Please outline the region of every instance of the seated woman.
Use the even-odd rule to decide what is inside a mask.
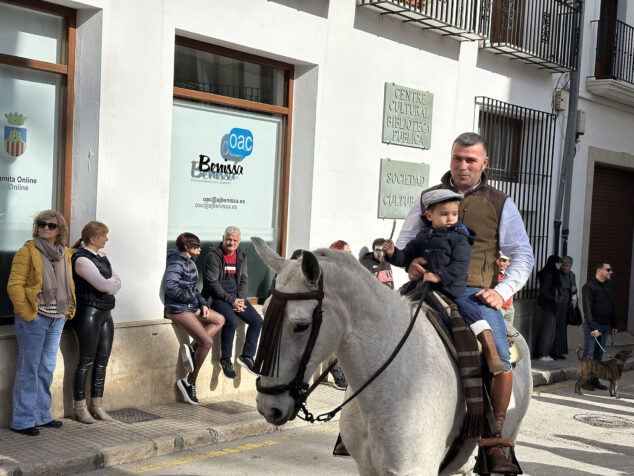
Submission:
[[[182,233],[177,237],[176,244],[178,250],[168,250],[167,257],[167,263],[164,280],[165,306],[165,317],[171,320],[186,331],[194,340],[191,349],[187,344],[183,344],[183,365],[188,374],[186,378],[178,379],[176,384],[186,402],[194,405],[198,403],[195,384],[200,369],[213,344],[213,336],[224,326],[224,316],[208,308],[208,303],[195,286],[198,280],[198,273],[193,257],[200,255],[200,239],[192,233]]]
[[[62,332],[66,319],[71,319],[75,312],[75,295],[70,263],[72,250],[66,246],[68,238],[68,229],[62,213],[52,210],[46,210],[37,214],[33,223],[33,239],[28,241],[19,249],[14,257],[7,286],[7,290],[15,311],[15,332],[18,350],[15,379],[13,389],[13,408],[10,426],[12,430],[30,436],[39,435],[38,426],[57,428],[62,427],[62,422],[52,419],[50,412],[52,399],[50,391]]]

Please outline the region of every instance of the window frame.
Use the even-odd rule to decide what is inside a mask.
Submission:
[[[61,102],[59,122],[61,126],[58,139],[60,144],[58,158],[57,207],[69,225],[71,216],[72,155],[72,149],[74,110],[75,47],[76,43],[76,10],[38,0],[0,0],[3,3],[9,4],[63,17],[62,36],[63,45],[61,63],[53,63],[0,53],[0,64],[4,64],[22,68],[59,74],[62,78],[60,93],[64,95]]]
[[[279,106],[183,88],[173,87],[173,98],[187,99],[240,108],[256,112],[274,113],[283,116],[283,129],[284,137],[281,150],[280,167],[278,218],[278,222],[281,232],[280,240],[281,254],[285,255],[287,239],[287,227],[290,166],[294,81],[294,66],[290,64],[268,58],[215,45],[177,35],[175,39],[175,45],[199,50],[238,60],[277,68],[284,71],[285,91],[287,106]]]

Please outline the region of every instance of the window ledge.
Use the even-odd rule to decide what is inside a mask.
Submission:
[[[634,106],[634,85],[626,82],[613,79],[606,79],[586,78],[586,87],[589,92],[629,106]]]

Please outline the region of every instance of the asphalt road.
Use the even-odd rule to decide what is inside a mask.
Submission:
[[[517,443],[516,454],[525,474],[532,475],[581,476],[586,475],[634,475],[634,370],[624,373],[620,386],[621,399],[616,400],[603,391],[588,392],[583,396],[574,395],[574,380],[547,387],[537,387]],[[324,425],[313,426],[230,442],[201,449],[124,465],[116,468],[90,472],[90,476],[140,474],[151,476],[164,475],[320,475],[357,475],[355,463],[349,458],[335,458],[331,454],[338,430],[336,422]]]

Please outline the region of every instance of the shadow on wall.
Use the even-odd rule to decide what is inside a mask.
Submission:
[[[312,0],[308,1],[304,0],[269,0],[270,2],[275,3],[307,13],[324,18],[328,18],[328,14],[329,0]]]

